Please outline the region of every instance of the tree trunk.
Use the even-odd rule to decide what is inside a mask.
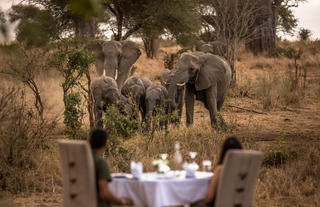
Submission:
[[[246,44],[246,48],[253,52],[255,56],[256,55],[266,52],[268,53],[272,53],[275,51],[276,47],[276,37],[277,15],[277,11],[282,2],[282,0],[275,1],[273,0],[261,0],[259,4],[258,5],[261,9],[260,15],[256,17],[254,25],[251,29],[252,31],[256,29],[258,30],[258,32],[256,38]]]
[[[157,53],[157,48],[158,50],[157,44],[157,40],[155,38],[151,37],[143,37],[142,40],[143,38],[144,47],[146,52],[147,58],[154,59],[152,58],[156,57]]]
[[[85,36],[89,37],[94,38],[97,31],[97,22],[95,18],[91,18],[90,20],[85,20],[79,17],[75,17],[77,18],[74,18],[75,30],[75,35],[77,38],[81,37],[85,37]]]
[[[94,129],[95,122],[94,121],[94,112],[93,108],[94,106],[92,98],[92,92],[90,87],[91,83],[91,78],[89,69],[85,74],[88,82],[87,83],[88,91],[88,95],[87,104],[88,104],[87,108],[89,116],[90,128],[91,130]]]

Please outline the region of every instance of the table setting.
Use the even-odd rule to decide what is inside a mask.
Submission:
[[[173,164],[167,160],[168,154],[164,153],[160,155],[161,159],[152,161],[155,171],[153,172],[143,172],[143,167],[141,162],[131,161],[130,165],[131,173],[112,173],[112,181],[109,185],[112,192],[116,195],[122,197],[129,197],[134,201],[135,205],[140,206],[158,207],[165,206],[176,206],[189,204],[204,198],[213,174],[211,170],[211,162],[205,159],[202,163],[202,171],[199,170],[199,165],[195,162],[196,152],[190,152],[191,162],[186,162],[182,163],[182,158],[181,153],[179,156],[179,147],[176,142]]]

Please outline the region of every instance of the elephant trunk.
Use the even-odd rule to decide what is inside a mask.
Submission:
[[[168,88],[168,95],[170,110],[174,111],[175,110],[177,106],[176,99],[177,87],[174,85],[170,85]]]
[[[129,62],[122,59],[120,62],[120,63],[118,67],[118,73],[116,81],[118,85],[119,89],[120,88],[124,85],[123,84],[126,80],[128,78],[131,67],[130,63]]]

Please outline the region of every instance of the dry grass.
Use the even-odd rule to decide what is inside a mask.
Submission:
[[[298,91],[291,91],[289,86],[292,81],[288,75],[293,63],[287,58],[254,57],[252,54],[242,51],[237,64],[237,86],[231,90],[222,111],[223,115],[229,126],[228,131],[211,130],[208,112],[201,103],[196,102],[195,111],[195,123],[193,127],[187,128],[183,125],[179,128],[170,128],[169,133],[161,132],[156,132],[152,140],[148,137],[138,134],[122,144],[126,151],[119,151],[109,157],[108,161],[113,172],[118,172],[122,169],[128,169],[129,159],[143,161],[145,171],[153,170],[151,160],[159,158],[159,154],[165,152],[172,156],[175,141],[180,141],[183,157],[188,160],[188,151],[198,151],[197,162],[201,163],[202,159],[210,159],[216,162],[221,144],[226,136],[236,134],[240,139],[246,149],[260,150],[266,152],[272,149],[277,149],[279,136],[282,132],[286,132],[284,139],[288,150],[296,151],[298,156],[277,167],[271,166],[263,166],[260,172],[255,199],[255,206],[320,206],[320,188],[319,184],[320,158],[320,126],[320,67],[319,42],[312,44],[293,43],[295,48],[304,47],[305,52],[302,59],[298,61],[300,68],[307,68],[307,79],[305,89],[303,85],[303,79],[300,79]],[[14,197],[14,204],[29,206],[58,206],[61,201],[61,184],[57,148],[52,143],[56,140],[47,140],[49,148],[38,152],[34,159],[38,161],[37,170],[29,171],[23,171],[25,181],[20,182],[37,183],[37,188],[25,188],[23,194],[30,198],[23,198],[20,193],[18,197]],[[52,118],[63,113],[62,92],[60,86],[61,79],[54,70],[49,73],[39,76],[41,93],[44,98],[46,115]],[[175,52],[180,48],[173,46],[161,48],[156,59],[150,60],[143,53],[135,65],[137,69],[136,74],[156,80],[164,70],[162,58],[166,52]],[[229,104],[236,105],[248,109],[264,112],[260,114],[226,106]],[[60,122],[53,135],[62,138],[63,126]],[[11,85],[13,80],[5,80],[6,85]],[[282,46],[292,46],[292,43],[285,42]],[[186,121],[183,113],[182,124]],[[37,194],[30,195],[31,191]]]

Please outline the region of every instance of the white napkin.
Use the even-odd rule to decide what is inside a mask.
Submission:
[[[186,170],[186,177],[193,178],[195,177],[195,174],[196,172],[199,168],[198,164],[194,162],[192,163],[184,163],[184,167],[183,165],[185,172]]]
[[[143,172],[143,166],[141,162],[139,162],[131,161],[130,163],[131,173],[133,177],[134,178],[139,179],[141,176]]]

